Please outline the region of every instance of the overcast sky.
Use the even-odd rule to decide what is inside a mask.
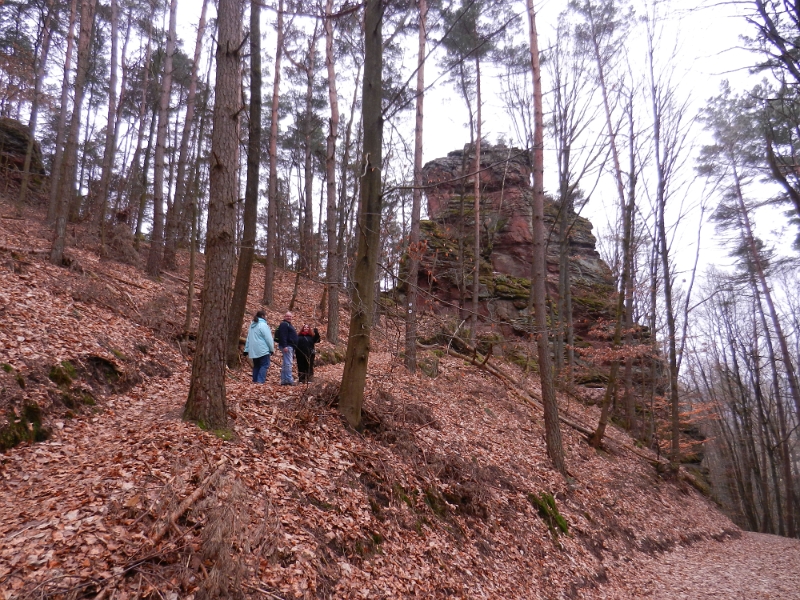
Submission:
[[[689,0],[675,0],[663,3],[662,14],[669,15],[661,43],[666,50],[674,45],[678,51],[679,96],[691,98],[693,115],[702,107],[706,99],[717,94],[721,80],[729,78],[735,91],[751,88],[758,78],[748,72],[756,57],[742,47],[741,36],[752,34],[751,26],[743,18],[740,7],[733,4],[696,3]],[[468,142],[467,113],[463,101],[446,81],[442,80],[425,97],[425,162],[444,155]],[[484,101],[483,114],[485,135],[491,143],[501,137],[514,141],[515,135],[501,98],[499,80],[487,69],[488,76],[483,79]],[[694,260],[699,212],[696,208],[706,193],[702,181],[697,181],[686,192],[685,206],[695,206],[694,210],[676,231],[676,254],[681,270],[690,268]],[[616,213],[616,197],[609,185],[603,184],[584,211],[595,225],[595,232],[601,234]],[[199,0],[179,0],[179,35],[184,42],[184,51],[191,54],[200,8]],[[553,40],[556,18],[565,3],[560,0],[546,0],[537,4],[540,47],[545,48]],[[703,264],[728,262],[710,225],[706,224],[703,235]],[[274,53],[273,11],[263,10],[262,26],[265,71],[272,71],[271,59],[265,57]],[[773,218],[760,220],[758,231],[766,237],[771,229],[780,229],[785,220],[780,212],[773,211]],[[546,188],[553,189],[555,165],[551,142],[546,140]],[[644,32],[642,27],[631,35],[632,63],[643,60],[643,40],[636,38]],[[698,123],[691,134],[697,149],[709,140]],[[428,82],[435,76],[435,64],[425,68]],[[264,79],[265,93],[269,93],[271,77]],[[408,64],[415,60],[415,49],[410,49]],[[518,12],[524,11],[524,2],[515,2]],[[645,12],[639,2],[633,2],[638,13]],[[686,176],[691,177],[693,164],[690,160]],[[340,84],[340,92],[346,96],[347,90]]]

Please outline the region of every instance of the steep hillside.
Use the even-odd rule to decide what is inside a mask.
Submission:
[[[25,441],[0,455],[0,594],[7,598],[401,598],[635,598],[627,581],[640,563],[675,546],[740,535],[738,529],[685,481],[661,478],[648,451],[634,448],[626,435],[611,427],[604,450],[594,451],[575,428],[563,427],[570,477],[566,480],[550,469],[545,451],[541,413],[521,391],[538,397],[535,381],[511,364],[491,362],[521,384],[509,386],[483,369],[434,348],[425,351],[429,374],[409,375],[392,352],[398,333],[387,325],[377,331],[367,384],[367,432],[363,435],[346,430],[334,406],[342,365],[321,365],[311,386],[279,387],[276,364],[270,367],[267,385],[252,385],[247,367],[228,372],[228,398],[232,432],[205,432],[179,418],[188,389],[192,344],[181,338],[186,272],[167,274],[159,281],[148,279],[135,267],[97,258],[90,238],[73,231],[72,268],[56,268],[44,260],[48,234],[38,215],[16,220],[8,203],[0,202],[0,402],[6,421]],[[323,289],[304,280],[295,321],[312,321]],[[562,397],[560,410],[575,424],[594,425],[598,411]],[[281,273],[270,323],[273,327],[291,299],[293,276]],[[257,310],[264,270],[256,266],[248,312]]]

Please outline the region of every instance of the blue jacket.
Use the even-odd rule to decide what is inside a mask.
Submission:
[[[280,348],[290,347],[295,348],[298,340],[298,335],[294,327],[288,321],[284,320],[280,324],[277,332],[279,349]]]
[[[266,321],[260,318],[257,322],[251,322],[244,350],[251,358],[259,358],[268,354],[274,354],[274,342],[272,334]]]

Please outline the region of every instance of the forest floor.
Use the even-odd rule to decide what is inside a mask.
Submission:
[[[366,393],[367,431],[362,435],[346,429],[334,405],[342,364],[317,367],[315,384],[279,387],[277,363],[270,366],[267,385],[251,384],[248,367],[227,371],[230,432],[205,432],[179,418],[189,389],[191,342],[180,338],[185,302],[186,256],[176,272],[151,280],[138,267],[98,258],[90,237],[71,227],[70,269],[47,263],[48,233],[37,214],[15,220],[10,206],[0,201],[0,364],[0,410],[9,420],[50,432],[46,440],[18,445],[0,456],[0,598],[406,598],[475,598],[800,597],[798,542],[743,533],[682,478],[663,478],[651,464],[656,457],[612,426],[603,450],[589,448],[583,435],[568,426],[562,427],[570,478],[552,471],[544,447],[542,413],[515,389],[468,362],[432,350],[421,353],[431,375],[407,373],[398,357],[401,329],[386,316],[376,330]],[[295,323],[313,323],[323,287],[304,280],[295,310]],[[275,327],[293,292],[294,275],[280,272],[269,323]],[[572,420],[593,426],[598,409],[564,396],[559,409]],[[264,269],[256,266],[247,313],[258,309]],[[537,397],[536,382],[511,365],[492,359]],[[687,591],[716,581],[720,584],[705,595]],[[551,497],[567,533],[553,510],[535,501]],[[428,315],[424,327],[437,327],[435,317]],[[343,296],[342,329],[348,324]]]

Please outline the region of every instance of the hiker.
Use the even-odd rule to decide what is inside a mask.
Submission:
[[[266,320],[266,315],[263,310],[259,310],[255,315],[250,325],[244,350],[244,354],[249,356],[252,360],[253,364],[253,372],[252,379],[254,383],[265,383],[266,378],[266,374],[270,364],[270,357],[274,352],[274,342],[272,334]]]
[[[316,327],[312,329],[308,324],[304,324],[299,333],[297,345],[297,355],[298,377],[300,383],[311,383],[313,379],[315,344],[320,342],[320,335]]]
[[[292,367],[294,359],[294,352],[297,345],[298,338],[297,333],[291,322],[293,315],[291,312],[286,312],[282,321],[277,329],[278,345],[282,353],[282,364],[280,380],[281,385],[295,385],[292,373]]]

